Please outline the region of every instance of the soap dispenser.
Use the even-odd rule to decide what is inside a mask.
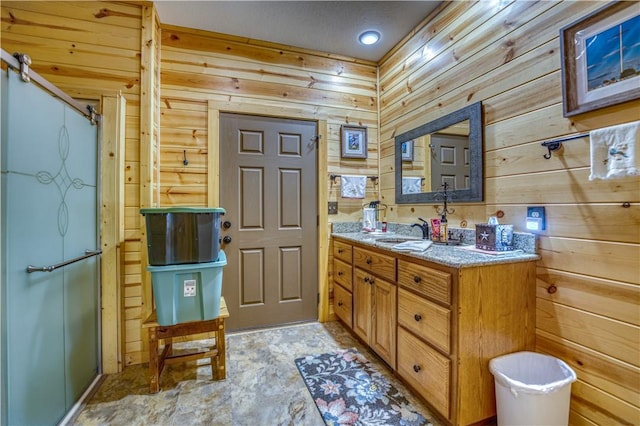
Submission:
[[[448,227],[448,222],[446,217],[446,213],[441,216],[440,225],[440,242],[447,243]]]

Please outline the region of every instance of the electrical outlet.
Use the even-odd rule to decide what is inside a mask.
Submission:
[[[336,201],[329,201],[328,204],[328,214],[337,214],[338,212],[338,202]]]

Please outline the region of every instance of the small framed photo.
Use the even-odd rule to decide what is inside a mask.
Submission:
[[[640,98],[640,10],[634,1],[610,2],[603,7],[565,27],[560,30],[563,101],[563,113],[566,117]]]
[[[414,142],[415,141],[411,140],[409,141],[403,142],[401,147],[402,161],[408,162],[412,162],[414,157]]]
[[[342,158],[367,158],[367,131],[366,127],[352,126],[343,125],[341,128],[341,136],[342,140],[341,149],[341,154]]]

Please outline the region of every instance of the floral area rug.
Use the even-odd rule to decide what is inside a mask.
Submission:
[[[411,406],[407,399],[378,372],[357,349],[353,348],[348,350],[296,359],[295,362],[327,426],[342,425],[400,425],[404,426],[431,425],[428,421]]]

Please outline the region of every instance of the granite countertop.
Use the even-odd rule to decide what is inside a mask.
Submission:
[[[383,242],[384,239],[397,238],[421,240],[421,238],[414,235],[392,232],[371,234],[358,231],[359,232],[333,232],[332,235],[349,241],[382,249],[407,256],[429,261],[452,267],[459,268],[539,260],[540,256],[530,251],[529,247],[517,248],[513,251],[496,253],[485,253],[477,251],[473,245],[464,243],[458,246],[439,244],[434,243],[426,250],[422,252],[410,252],[393,249],[395,242]]]

